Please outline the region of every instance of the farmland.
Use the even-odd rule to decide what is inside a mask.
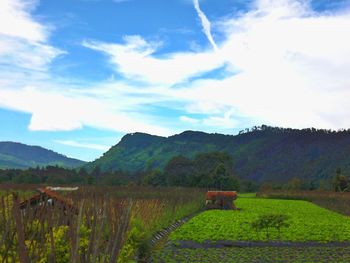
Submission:
[[[277,199],[302,200],[310,201],[320,206],[328,209],[345,215],[350,216],[350,192],[341,192],[319,191],[289,191],[275,190],[273,191],[262,191],[257,194],[259,197]]]
[[[204,212],[193,218],[171,234],[165,247],[161,250],[154,253],[152,258],[154,262],[350,262],[350,218],[318,206],[309,202],[300,200],[285,200],[252,198],[252,195],[244,195],[235,202],[239,210],[233,211],[212,210]],[[269,229],[268,236],[265,229],[255,229],[252,223],[262,216],[273,214],[286,215],[287,224],[279,230],[273,227]]]
[[[206,263],[217,262],[228,263],[226,262],[242,263],[265,262],[263,263],[288,262],[334,262],[341,263],[350,262],[350,249],[345,247],[305,247],[291,248],[285,247],[281,248],[267,247],[251,247],[247,248],[208,248],[188,249],[184,248],[166,249],[164,250],[153,258],[153,263],[174,262],[197,262]]]
[[[59,205],[41,207],[37,209],[28,207],[24,210],[19,210],[18,203],[34,194],[38,185],[3,185],[0,191],[0,261],[9,262],[97,262],[282,262],[350,262],[350,218],[303,200],[289,200],[266,198],[256,198],[254,194],[241,194],[235,203],[239,210],[226,211],[222,210],[211,210],[200,213],[174,231],[156,246],[150,247],[149,241],[156,232],[168,226],[178,219],[198,211],[203,207],[205,191],[197,189],[175,188],[155,188],[135,186],[124,187],[90,186],[80,187],[78,191],[60,193],[62,197],[73,202],[76,212],[63,210]],[[265,215],[284,215],[285,222],[280,228],[272,227],[268,229],[254,227],[254,223]]]
[[[32,194],[37,186],[13,185],[3,186],[0,197],[0,262],[122,262],[126,262],[142,256],[147,252],[147,241],[154,232],[168,225],[174,221],[199,209],[202,205],[203,191],[192,189],[171,188],[157,189],[138,187],[81,187],[78,191],[61,194],[68,200],[72,200],[77,211],[67,209],[57,204],[53,206],[44,204],[38,208],[28,207],[24,210],[19,210],[19,202]]]
[[[254,198],[240,198],[235,202],[241,210],[235,211],[219,211],[215,210],[207,211],[194,218],[175,232],[170,237],[171,240],[192,240],[198,242],[222,240],[226,240],[239,241],[237,240],[263,241],[267,240],[265,233],[256,231],[249,225],[260,215],[271,213],[284,214],[288,216],[290,225],[288,228],[282,228],[279,234],[276,229],[271,229],[269,240],[298,241],[317,241],[322,242],[350,240],[350,218],[341,215],[330,211],[305,201],[264,199]]]

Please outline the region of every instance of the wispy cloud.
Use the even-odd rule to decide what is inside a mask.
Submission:
[[[223,129],[234,129],[240,124],[237,118],[238,115],[233,114],[236,112],[232,109],[227,111],[222,115],[218,114],[216,114],[203,118],[194,118],[186,116],[180,116],[180,120],[183,122],[191,124],[194,127],[206,127],[210,128],[211,127]]]
[[[148,111],[150,107],[160,104],[167,109],[176,109],[180,114],[174,118],[186,128],[197,125],[202,129],[231,129],[239,125],[237,120],[247,119],[262,123],[291,127],[306,127],[341,128],[350,126],[349,97],[350,39],[347,34],[350,27],[350,12],[316,14],[305,1],[281,0],[258,0],[250,11],[235,17],[216,22],[220,30],[226,34],[225,40],[218,46],[211,44],[216,51],[199,49],[195,51],[174,52],[156,56],[163,43],[147,40],[140,36],[127,36],[117,43],[107,43],[95,40],[82,41],[84,46],[102,53],[107,56],[114,69],[123,79],[105,81],[99,84],[75,86],[67,80],[64,86],[47,73],[52,62],[62,51],[48,44],[49,30],[33,19],[28,11],[15,0],[3,0],[14,15],[1,23],[6,25],[17,16],[30,25],[33,35],[20,31],[10,34],[6,28],[0,29],[0,63],[9,65],[0,71],[0,107],[26,112],[32,115],[29,127],[32,131],[45,130],[51,131],[80,129],[86,126],[125,132],[141,131],[161,135],[168,135],[178,131],[177,122],[160,123],[158,117],[164,113]],[[201,78],[201,74],[218,68],[226,64],[231,74],[221,79]],[[211,36],[210,21],[200,18],[207,34]],[[204,15],[197,0],[197,12]],[[142,81],[142,85],[131,85],[135,80]],[[199,120],[188,116],[202,116]]]
[[[218,51],[238,73],[231,77],[221,80],[200,80],[193,83],[183,91],[185,97],[196,98],[187,108],[193,113],[208,113],[233,107],[237,110],[235,115],[249,117],[268,124],[292,127],[304,127],[313,126],[317,127],[338,128],[350,126],[348,106],[348,98],[350,97],[349,82],[346,71],[350,66],[350,40],[345,34],[350,26],[350,13],[335,13],[321,14],[313,12],[306,1],[278,0],[261,0],[256,2],[255,8],[239,17],[225,20],[221,29],[227,32],[227,38]]]
[[[0,1],[0,34],[11,37],[20,38],[32,42],[42,42],[46,41],[48,34],[48,29],[33,19],[28,12],[34,8],[36,4],[36,1],[5,0]]]
[[[109,146],[104,145],[89,143],[83,143],[71,140],[55,140],[55,142],[61,144],[74,147],[82,148],[93,149],[93,150],[106,151],[111,147]]]
[[[89,95],[89,91],[80,93],[79,91],[67,90],[62,91],[62,87],[49,90],[44,87],[26,87],[19,89],[0,89],[0,97],[3,98],[0,102],[1,106],[7,108],[29,113],[32,114],[29,129],[33,131],[65,131],[69,130],[80,129],[84,126],[119,131],[128,133],[129,132],[144,131],[154,134],[165,135],[169,135],[170,131],[165,128],[147,123],[147,118],[131,112],[124,111],[123,107],[131,106],[138,101],[132,102],[130,98],[125,97],[124,106],[118,107],[114,105],[116,100],[123,100],[123,93],[113,95],[113,92],[108,94],[113,98],[108,99],[94,92],[94,96]]]
[[[222,66],[224,62],[222,58],[211,51],[195,53],[194,52],[174,53],[168,54],[161,58],[156,57],[154,54],[162,43],[158,42],[146,41],[143,37],[136,35],[124,37],[124,44],[115,44],[96,41],[83,41],[83,46],[102,52],[110,56],[110,62],[116,66],[115,70],[130,79],[138,79],[153,85],[157,85],[161,84],[172,85],[184,81],[189,78],[198,74],[209,71]]]
[[[32,131],[66,131],[81,129],[85,126],[123,132],[145,131],[151,133],[162,135],[169,135],[171,131],[151,122],[151,118],[130,111],[136,109],[139,103],[144,103],[146,99],[128,97],[132,92],[133,87],[128,86],[125,90],[123,83],[115,83],[111,88],[107,81],[93,87],[76,85],[68,79],[59,82],[55,77],[51,76],[50,67],[54,59],[65,52],[49,44],[50,27],[36,21],[30,13],[36,7],[37,1],[3,0],[0,5],[0,107],[32,114],[28,128]]]
[[[29,12],[34,9],[36,5],[36,1],[4,0],[0,1],[0,60],[1,64],[18,71],[23,70],[23,68],[45,71],[52,60],[59,55],[64,54],[64,52],[47,44],[47,42],[50,32],[49,27],[45,27],[34,19]]]
[[[201,121],[199,119],[193,118],[186,116],[180,116],[180,120],[187,123],[193,124],[197,124]]]
[[[213,38],[211,31],[211,24],[210,22],[204,13],[201,9],[199,4],[199,0],[193,0],[194,7],[201,21],[201,26],[202,24],[203,31],[207,38],[210,43],[215,51],[219,49],[218,48]]]

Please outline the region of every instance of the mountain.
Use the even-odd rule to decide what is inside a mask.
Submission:
[[[30,167],[35,167],[39,166],[41,167],[51,165],[55,165],[72,168],[82,166],[85,162],[76,159],[70,158],[47,149],[37,146],[31,146],[19,143],[13,142],[0,142],[0,169],[15,168],[24,169]]]
[[[180,134],[168,137],[162,137],[141,133],[126,134],[118,144],[114,146],[101,157],[85,167],[90,170],[98,167],[103,171],[113,171],[118,170],[134,172],[157,168],[163,169],[167,163],[172,157],[180,155],[191,158],[200,153],[215,151],[227,152],[233,157],[235,173],[240,177],[258,182],[266,181],[285,182],[294,177],[318,181],[322,179],[329,179],[333,177],[337,168],[341,168],[344,174],[350,175],[350,129],[336,132],[328,130],[302,129],[304,130],[276,128],[263,125],[236,135],[209,134],[204,132],[186,131]]]

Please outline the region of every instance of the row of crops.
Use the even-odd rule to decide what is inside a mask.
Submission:
[[[268,240],[297,241],[301,242],[310,241],[328,242],[333,241],[350,241],[350,218],[325,209],[306,201],[292,200],[282,200],[251,198],[239,198],[236,203],[240,210],[233,211],[213,210],[204,212],[191,220],[175,232],[171,234],[170,239],[174,241],[179,240],[192,240],[198,242],[222,240],[233,240],[264,241]],[[288,227],[265,229],[258,230],[253,227],[252,222],[261,216],[267,214],[279,214],[286,215]],[[266,236],[266,230],[270,232]]]
[[[147,255],[147,241],[154,232],[168,225],[175,220],[198,210],[203,204],[203,191],[191,189],[171,188],[159,189],[136,187],[81,187],[78,191],[65,193],[64,198],[71,200],[76,209],[70,210],[57,203],[53,205],[48,202],[44,202],[34,207],[28,205],[25,209],[20,209],[19,203],[33,194],[37,186],[20,186],[3,186],[0,190],[0,262],[128,262]]]
[[[299,263],[311,262],[318,263],[327,263],[331,262],[344,263],[350,262],[350,248],[346,247],[324,247],[278,247],[256,247],[234,248],[204,248],[192,249],[170,248],[166,248],[152,257],[152,262],[157,263],[162,263],[166,262],[171,263],[185,262],[212,263],[249,263],[284,263],[288,262]]]
[[[297,200],[284,200],[255,198],[251,195],[244,195],[235,202],[239,210],[230,211],[216,210],[206,211],[193,218],[170,235],[168,241],[163,249],[154,252],[152,256],[152,262],[290,262],[350,262],[350,218],[318,206],[310,202]],[[272,225],[266,224],[259,228],[256,222],[269,222],[277,219],[284,219],[276,222],[281,223]]]
[[[303,200],[312,202],[320,206],[328,209],[345,215],[350,216],[350,192],[342,192],[320,191],[294,191],[288,190],[290,191],[274,190],[266,190],[258,193],[257,196],[265,198],[281,199],[296,200]]]

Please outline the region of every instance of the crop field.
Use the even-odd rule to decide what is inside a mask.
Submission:
[[[292,248],[284,247],[280,248],[272,247],[249,247],[245,248],[200,248],[196,249],[176,248],[166,248],[152,258],[152,262],[157,263],[161,263],[166,262],[170,263],[174,262],[193,262],[210,263],[214,262],[231,263],[274,263],[279,262],[283,263],[290,262],[309,262],[326,263],[330,262],[345,263],[350,262],[350,248],[344,247],[304,247]]]
[[[154,233],[181,218],[201,209],[204,203],[204,191],[195,189],[173,188],[121,187],[80,187],[78,191],[62,192],[61,196],[72,201],[76,210],[72,211],[63,210],[58,204],[19,209],[19,202],[35,194],[37,185],[3,185],[0,189],[0,262],[135,262],[137,257],[145,262],[350,262],[350,218],[303,200],[288,200],[256,198],[255,194],[241,194],[235,204],[240,209],[231,211],[213,210],[202,212],[173,232],[162,243],[166,246],[147,247],[148,242]],[[285,221],[280,228],[272,227],[268,229],[255,227],[254,223],[263,215],[283,215]]]
[[[152,256],[152,262],[287,262],[350,262],[350,218],[318,206],[307,201],[252,198],[254,195],[242,195],[235,202],[239,210],[232,211],[214,210],[206,211],[193,218],[171,234],[166,245],[162,250],[154,252]],[[287,224],[279,230],[273,228],[269,229],[268,236],[264,229],[257,230],[253,226],[254,221],[265,214],[286,214]]]
[[[190,240],[198,242],[222,240],[229,240],[236,241],[240,240],[255,241],[277,240],[288,241],[297,241],[301,242],[310,241],[328,242],[333,241],[350,241],[350,218],[317,206],[307,201],[291,200],[282,200],[251,198],[240,198],[236,201],[236,205],[242,210],[233,211],[213,210],[207,211],[199,215],[192,219],[176,231],[170,235],[170,239],[174,241],[179,240]],[[250,224],[261,215],[273,213],[284,214],[288,216],[289,227],[281,228],[280,233],[275,229],[270,229],[268,240],[264,231],[256,231]]]
[[[58,262],[62,263],[75,262],[128,262],[134,259],[141,253],[145,253],[147,248],[144,246],[151,235],[176,220],[198,210],[203,204],[203,191],[192,189],[171,188],[121,187],[81,187],[78,191],[62,193],[62,197],[71,200],[75,209],[64,207],[58,203],[52,205],[47,200],[35,206],[20,207],[19,203],[33,194],[37,186],[14,185],[0,187],[0,262]]]
[[[320,206],[328,209],[345,215],[350,216],[350,192],[342,192],[320,191],[291,191],[273,190],[268,191],[262,191],[256,194],[258,197],[269,198],[275,199],[304,200],[312,202]]]

